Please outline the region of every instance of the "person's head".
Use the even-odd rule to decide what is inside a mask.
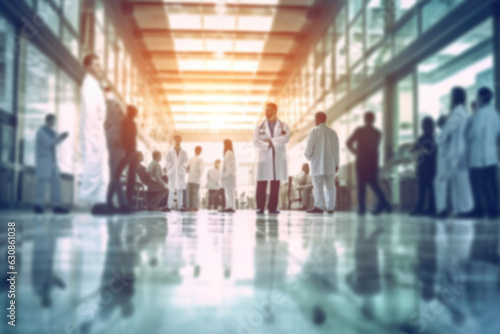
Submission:
[[[317,112],[315,115],[315,121],[317,126],[321,124],[322,124],[326,123],[327,119],[327,117],[326,113],[322,112]]]
[[[372,126],[374,124],[375,120],[375,114],[371,111],[366,111],[364,115],[364,119],[365,125],[370,126]]]
[[[269,121],[274,122],[276,121],[277,117],[278,108],[276,104],[274,103],[270,103],[266,104],[266,110],[265,108],[266,117]]]
[[[430,117],[426,117],[422,120],[421,125],[423,133],[428,134],[432,134],[434,131],[435,127],[434,120]]]
[[[479,109],[478,106],[478,102],[476,101],[472,101],[470,107],[471,107],[471,111],[474,113]]]
[[[132,119],[135,118],[138,112],[138,111],[136,107],[132,105],[128,105],[127,108],[127,117]]]
[[[176,134],[173,138],[175,145],[175,146],[180,147],[182,140],[181,136],[177,135]]]
[[[304,163],[302,167],[302,171],[306,174],[308,175],[310,171],[309,166],[309,164],[308,163]]]
[[[451,91],[451,99],[450,104],[451,102],[451,110],[460,105],[462,105],[466,106],[466,99],[467,101],[466,95],[466,91],[461,87],[453,87]]]
[[[485,87],[481,87],[477,92],[477,98],[478,108],[480,108],[486,105],[489,105],[491,102],[493,98],[493,93],[489,88]]]
[[[50,128],[53,128],[55,126],[56,118],[54,114],[47,114],[45,118],[45,125]]]
[[[157,161],[160,161],[161,159],[161,153],[158,151],[154,151],[152,155],[152,158]]]
[[[437,124],[439,128],[443,128],[446,123],[447,117],[445,115],[441,115],[438,119]]]
[[[143,153],[141,151],[137,151],[136,154],[136,161],[137,163],[141,163],[144,159]]]
[[[96,54],[89,54],[83,58],[83,65],[86,71],[95,77],[99,79],[101,78],[103,74],[103,70],[102,65],[99,58]]]
[[[202,147],[200,146],[196,146],[195,149],[195,155],[199,156],[202,152]]]
[[[218,169],[220,168],[221,160],[219,160],[219,159],[214,162],[214,166],[217,170]]]
[[[231,140],[229,139],[225,139],[223,143],[224,145],[224,154],[228,151],[233,151],[233,144]]]

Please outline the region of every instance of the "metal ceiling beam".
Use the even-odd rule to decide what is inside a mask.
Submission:
[[[136,37],[147,36],[154,36],[165,37],[174,34],[199,35],[205,38],[216,38],[231,39],[235,38],[256,39],[261,39],[264,37],[272,37],[288,39],[300,39],[301,35],[295,32],[264,31],[249,31],[227,30],[222,31],[220,30],[202,30],[180,29],[140,29],[135,32]]]
[[[144,57],[150,57],[153,59],[176,59],[183,56],[195,58],[196,57],[202,58],[211,57],[216,59],[216,53],[209,51],[144,51],[143,53]],[[225,57],[231,57],[243,59],[249,59],[251,60],[256,58],[261,59],[272,59],[287,60],[288,55],[287,53],[251,52],[224,52],[224,58],[221,60],[225,60]]]
[[[168,7],[192,9],[192,8],[201,9],[212,9],[221,8],[221,4],[215,3],[183,2],[184,1],[172,2],[167,3],[160,1],[128,1],[128,6],[139,7]],[[234,9],[239,10],[250,10],[275,9],[279,10],[302,11],[307,12],[310,8],[310,6],[304,5],[300,5],[272,4],[266,4],[234,3],[228,2],[223,4],[223,6],[230,10]]]
[[[271,89],[265,90],[251,89],[251,87],[246,90],[241,90],[241,87],[239,87],[235,89],[219,89],[215,90],[211,89],[203,90],[197,90],[175,89],[168,89],[158,90],[157,93],[170,94],[195,95],[199,95],[206,94],[210,95],[213,94],[236,95],[244,95],[248,94],[257,95],[268,95],[272,93],[277,93]]]

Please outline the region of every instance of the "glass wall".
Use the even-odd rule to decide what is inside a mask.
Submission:
[[[14,28],[4,19],[0,16],[0,109],[5,112],[12,113],[13,103],[13,93],[14,65],[15,43],[15,35]]]
[[[396,86],[395,99],[396,99],[394,109],[394,125],[395,129],[394,138],[394,153],[396,154],[402,146],[413,143],[415,139],[415,127],[414,120],[415,110],[414,105],[415,101],[414,92],[414,83],[413,74],[410,74],[397,82]]]

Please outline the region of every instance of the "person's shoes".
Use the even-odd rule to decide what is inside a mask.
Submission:
[[[186,212],[189,210],[187,208],[183,207],[178,211],[182,212]]]
[[[135,212],[135,209],[133,207],[126,205],[127,206],[122,206],[115,210],[119,214],[131,214]]]
[[[40,206],[39,207],[38,205],[33,208],[34,213],[39,214],[40,214],[44,213],[44,209]]]
[[[269,211],[269,214],[276,215],[280,214],[280,211],[276,210],[272,210],[274,211]]]
[[[226,209],[221,212],[225,213],[235,213],[235,210],[230,208],[228,209]]]
[[[371,213],[374,215],[378,215],[384,212],[385,210],[387,213],[391,213],[392,211],[392,207],[391,205],[387,203],[388,204],[380,205]]]
[[[307,211],[307,207],[306,206],[302,206],[300,209],[300,211]]]
[[[164,212],[169,212],[172,210],[170,208],[166,207],[164,208],[162,208],[161,211]]]
[[[199,210],[195,208],[196,209],[190,209],[187,211],[192,212],[196,212]]]
[[[259,209],[256,213],[258,215],[263,215],[265,213],[263,209]]]
[[[69,212],[69,210],[61,207],[54,207],[53,210],[54,213],[57,214],[68,214]]]
[[[311,214],[322,214],[323,212],[324,211],[318,208],[314,207],[313,209],[305,211],[308,213]]]
[[[334,210],[331,210],[327,211],[327,213],[333,215],[334,214]]]

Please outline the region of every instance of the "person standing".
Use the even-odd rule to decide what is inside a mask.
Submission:
[[[412,150],[413,152],[417,153],[417,178],[419,193],[417,204],[411,213],[413,215],[419,215],[423,214],[434,215],[436,212],[435,208],[434,181],[436,174],[436,161],[437,149],[436,142],[434,137],[435,127],[433,119],[430,117],[425,117],[422,121],[422,129],[423,133],[419,138]],[[426,209],[427,198],[429,203]]]
[[[258,209],[257,214],[264,214],[267,194],[267,186],[270,181],[270,195],[268,205],[269,214],[280,214],[277,209],[279,201],[280,181],[286,181],[288,177],[287,164],[286,145],[289,141],[290,137],[290,131],[288,126],[277,118],[278,106],[273,103],[266,104],[266,120],[257,126],[254,132],[254,136],[253,141],[258,150],[257,186],[256,193],[257,207]]]
[[[94,204],[94,208],[98,207],[95,204],[104,202],[106,198],[107,186],[109,181],[108,160],[108,155],[104,132],[104,124],[106,112],[106,104],[104,94],[100,85],[103,75],[103,70],[99,58],[95,54],[91,54],[84,57],[83,64],[86,72],[81,89],[81,143],[82,165],[81,184],[79,190],[79,200],[85,202]]]
[[[151,178],[157,186],[153,186],[151,190],[149,185],[148,188],[151,192],[161,193],[163,194],[168,193],[168,185],[164,181],[162,176],[162,172],[160,164],[161,158],[161,153],[158,151],[154,151],[152,155],[153,159],[147,168],[147,172],[148,172]],[[157,204],[156,199],[152,201],[154,205],[153,205],[157,210],[159,204]],[[161,200],[164,196],[161,197],[160,202]],[[165,211],[169,211],[168,209]]]
[[[375,117],[373,112],[369,111],[364,114],[365,125],[356,129],[347,142],[347,147],[356,157],[356,170],[358,189],[358,205],[359,203],[358,215],[364,215],[366,208],[366,186],[369,184],[378,199],[378,204],[373,214],[377,215],[381,213],[385,210],[389,212],[393,210],[386,198],[380,186],[378,179],[378,162],[379,158],[378,149],[381,141],[382,135],[380,131],[374,127]]]
[[[175,146],[167,153],[166,160],[167,175],[169,179],[169,189],[168,208],[171,209],[173,205],[174,197],[174,191],[177,195],[177,203],[178,209],[182,212],[187,210],[183,203],[183,191],[186,186],[186,182],[185,178],[187,169],[188,161],[189,161],[187,152],[183,149],[181,147],[182,138],[177,134],[174,138]]]
[[[339,142],[337,133],[332,129],[326,125],[327,115],[323,112],[318,112],[315,116],[316,127],[311,132],[309,136],[305,152],[305,156],[311,163],[311,172],[313,184],[314,208],[306,212],[309,213],[322,213],[325,206],[325,188],[326,190],[326,209],[328,213],[334,214],[336,196],[335,185],[335,174],[338,172],[340,163],[339,152]]]
[[[221,177],[220,166],[221,161],[217,159],[214,163],[214,168],[210,169],[207,174],[207,179],[208,201],[208,208],[209,210],[213,207],[216,211],[220,202],[220,181]]]
[[[224,142],[224,157],[222,166],[221,177],[221,185],[225,192],[226,206],[222,212],[231,213],[235,213],[235,204],[236,176],[237,171],[235,157],[233,149],[232,141],[227,138]]]
[[[199,194],[201,179],[203,171],[203,161],[200,156],[202,152],[202,146],[195,146],[195,156],[190,159],[188,167],[188,181],[187,185],[188,207],[189,211],[198,211],[199,207]]]
[[[482,217],[486,212],[490,218],[498,218],[499,212],[498,208],[499,204],[499,198],[497,172],[497,167],[499,162],[498,153],[498,140],[500,136],[500,116],[491,104],[493,97],[492,91],[489,88],[483,87],[477,91],[477,106],[478,110],[472,118],[467,136],[469,148],[469,154],[470,178],[473,190],[474,200],[474,208],[471,215],[475,217]],[[486,211],[483,204],[485,203]]]
[[[434,182],[435,203],[436,217],[443,218],[448,215],[448,205],[449,183],[450,182],[449,175],[449,169],[447,151],[448,153],[449,142],[446,134],[443,130],[446,124],[447,118],[444,114],[438,118],[437,125],[440,130],[436,139],[437,148],[436,171],[436,176]]]
[[[51,187],[51,198],[53,206],[53,212],[59,214],[65,214],[69,212],[67,209],[61,207],[61,189],[60,174],[56,158],[56,146],[68,137],[67,132],[58,135],[53,129],[55,125],[56,117],[52,114],[48,114],[45,118],[45,125],[39,128],[36,135],[35,170],[36,183],[34,212],[39,214],[44,212],[43,206],[45,201],[46,183],[50,181]]]
[[[137,139],[137,129],[135,121],[138,112],[136,107],[130,104],[127,108],[127,114],[122,123],[122,128],[121,139],[123,148],[125,153],[120,163],[119,170],[122,170],[128,166],[126,194],[129,203],[131,203],[135,188],[136,172],[134,160],[136,159]]]
[[[474,205],[470,183],[467,159],[467,145],[465,136],[465,132],[469,119],[469,115],[466,109],[466,93],[464,89],[460,87],[454,87],[451,92],[451,99],[450,113],[447,118],[446,124],[442,130],[446,141],[448,141],[447,157],[449,170],[448,171],[451,187],[451,202],[454,215],[459,216],[470,214],[473,209]]]
[[[152,162],[148,167],[152,172],[154,174],[150,174],[146,168],[141,164],[144,159],[142,152],[136,152],[135,158],[133,162],[135,165],[135,169],[140,180],[143,184],[147,186],[149,195],[147,201],[146,206],[149,210],[156,211],[162,210],[166,212],[171,211],[167,208],[165,209],[161,209],[161,203],[166,196],[167,198],[169,191],[164,182],[157,182],[158,174],[157,169],[159,166],[158,162],[161,157],[161,153],[157,151],[153,154],[153,158],[156,163],[153,168],[151,166]],[[155,178],[151,177],[155,174]]]

